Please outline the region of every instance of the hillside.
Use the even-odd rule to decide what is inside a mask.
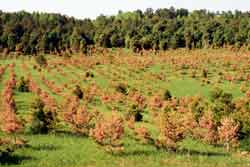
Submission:
[[[217,50],[208,49],[204,50],[187,50],[163,51],[156,54],[149,51],[142,55],[124,50],[108,51],[101,55],[85,57],[80,55],[71,55],[71,57],[62,57],[54,55],[47,55],[39,59],[27,56],[9,57],[1,60],[0,71],[1,76],[0,89],[1,95],[0,104],[0,118],[2,132],[0,134],[0,164],[5,167],[14,166],[60,167],[79,166],[170,166],[246,166],[250,163],[249,152],[249,105],[250,53],[246,51],[234,52],[224,49]],[[7,156],[8,149],[13,149],[14,153]]]

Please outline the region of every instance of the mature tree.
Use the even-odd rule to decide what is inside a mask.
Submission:
[[[87,45],[95,45],[103,47],[126,47],[138,51],[142,49],[172,49],[185,47],[190,49],[195,48],[223,47],[229,45],[237,47],[248,46],[250,43],[250,32],[249,13],[240,11],[230,12],[210,12],[206,10],[197,10],[190,12],[185,9],[175,9],[172,7],[168,9],[166,8],[154,10],[149,8],[144,11],[138,10],[131,12],[120,12],[114,16],[107,16],[101,15],[94,20],[87,19],[81,20],[59,14],[33,13],[31,14],[24,11],[14,13],[0,12],[0,52],[6,48],[10,51],[17,51],[26,54],[34,54],[38,52],[51,53],[58,53],[70,49],[76,52],[86,52]]]

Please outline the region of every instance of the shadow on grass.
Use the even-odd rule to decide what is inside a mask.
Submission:
[[[44,145],[33,146],[31,145],[27,147],[35,151],[54,151],[59,149],[60,148],[53,145],[44,144]]]
[[[29,160],[34,160],[34,158],[28,156],[18,155],[2,155],[0,158],[0,167],[2,163],[2,165],[17,165],[21,163],[22,161]]]
[[[88,137],[82,134],[76,133],[69,131],[65,131],[61,130],[63,131],[56,131],[55,135],[58,136],[67,136],[79,138],[85,138],[83,137],[87,138]]]
[[[133,151],[118,153],[120,154],[114,154],[112,155],[122,157],[133,156],[148,156],[155,155],[157,154],[157,150],[133,150]]]
[[[193,156],[191,155],[198,156],[227,156],[231,155],[229,153],[225,153],[221,152],[222,153],[218,152],[210,152],[212,151],[204,152],[195,150],[181,149],[182,150],[178,150],[175,152],[174,153],[181,155],[189,155]]]
[[[181,149],[183,150],[171,151],[166,151],[166,153],[174,154],[179,155],[181,155],[186,156],[184,155],[193,156],[227,156],[231,155],[229,153],[211,152],[212,151],[204,152],[195,150]],[[148,156],[155,155],[161,151],[156,149],[154,150],[135,150],[127,152],[119,153],[120,154],[115,154],[113,155],[123,157],[130,156]]]

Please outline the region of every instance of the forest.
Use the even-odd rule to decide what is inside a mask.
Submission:
[[[119,11],[118,15],[112,16],[99,15],[95,20],[87,19],[82,20],[58,14],[36,13],[38,12],[30,13],[23,11],[14,13],[0,12],[0,50],[5,54],[13,51],[27,55],[39,53],[52,53],[61,54],[67,52],[78,52],[87,53],[89,46],[97,46],[107,48],[129,48],[135,51],[146,50],[162,50],[182,48],[194,49],[195,48],[208,48],[231,47],[236,48],[244,47],[248,48],[250,41],[250,24],[249,20],[250,16],[249,12],[234,11],[220,12],[210,12],[206,10],[197,10],[190,12],[185,9],[176,9],[172,7],[168,9],[167,8],[155,10],[149,8],[144,11],[138,10],[131,12],[125,12]]]

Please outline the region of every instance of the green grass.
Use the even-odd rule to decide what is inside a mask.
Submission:
[[[244,167],[250,165],[250,158],[242,158],[234,157],[224,152],[221,148],[217,148],[188,139],[183,142],[182,145],[183,150],[176,153],[167,152],[163,150],[158,150],[151,146],[141,144],[125,137],[125,149],[123,153],[116,155],[109,154],[101,149],[92,141],[83,137],[61,134],[56,135],[50,134],[52,135],[43,135],[25,136],[26,139],[30,140],[29,145],[27,148],[20,149],[16,151],[13,158],[18,159],[9,164],[3,164],[0,166],[7,167],[17,166],[24,167],[53,167],[57,166],[64,167],[80,167],[84,166],[105,167],[103,166],[112,167],[123,166],[150,167],[154,166],[155,167],[168,166],[172,167],[179,166],[225,166],[229,167],[234,166],[240,166]]]
[[[216,85],[210,84],[205,84],[203,85],[198,81],[197,80],[185,77],[184,79],[180,79],[176,78],[177,79],[172,80],[167,84],[166,88],[168,88],[173,95],[178,97],[185,96],[191,96],[196,95],[198,94],[203,96],[208,97],[210,96],[210,92],[214,87]],[[233,97],[237,98],[238,97],[243,96],[243,93],[241,93],[240,88],[241,87],[237,84],[231,84],[227,82],[225,82],[222,84],[217,85],[226,92],[231,93],[232,93]]]
[[[126,136],[124,140],[125,145],[125,149],[123,153],[117,155],[113,155],[106,152],[94,143],[92,139],[65,133],[57,133],[59,134],[39,135],[23,135],[29,142],[29,146],[17,150],[10,159],[0,165],[4,167],[57,167],[117,167],[121,166],[136,167],[160,167],[164,166],[173,167],[196,167],[203,166],[212,167],[216,166],[221,167],[243,167],[250,166],[250,157],[238,157],[233,154],[225,152],[222,147],[217,147],[209,145],[190,139],[185,139],[180,145],[180,149],[177,153],[173,153],[162,150],[157,150],[154,146],[140,144],[130,137]],[[41,72],[48,80],[53,81],[59,86],[65,84],[69,84],[69,88],[65,88],[64,93],[71,93],[75,85],[79,84],[82,88],[86,88],[94,83],[102,90],[110,92],[115,92],[112,81],[116,83],[124,82],[129,85],[129,90],[137,89],[147,98],[154,94],[163,94],[168,88],[173,96],[179,97],[186,96],[201,95],[207,99],[209,99],[211,89],[215,86],[214,82],[218,76],[213,73],[209,76],[210,84],[203,84],[200,76],[196,78],[191,78],[188,73],[183,75],[180,70],[175,70],[167,64],[160,62],[143,69],[127,64],[102,64],[86,70],[86,67],[77,67],[71,64],[64,67],[59,67],[66,73],[66,77],[54,69],[49,72],[47,69]],[[40,87],[54,97],[60,106],[65,97],[54,93],[42,82],[39,72],[33,69],[34,60],[24,60],[24,63],[28,65],[28,72],[21,68],[23,60],[18,59],[16,60],[2,60],[0,64],[8,64],[14,62],[16,63],[15,71],[17,79],[23,76],[27,77],[29,72]],[[24,119],[31,114],[31,110],[30,106],[36,96],[32,93],[23,93],[15,91],[15,99],[17,107],[17,113],[20,118]],[[225,81],[215,85],[232,94],[234,98],[242,97],[243,95],[240,90],[240,82],[230,83]],[[109,115],[113,105],[102,104],[98,102],[97,104],[93,103],[88,104],[88,109],[96,109]],[[145,122],[136,124],[146,126],[153,131],[155,127],[151,124],[150,114],[144,113],[144,118]],[[0,86],[1,91],[5,82],[9,77],[9,70],[7,70],[1,79]],[[119,107],[121,111],[122,116],[127,109],[127,104],[118,103],[115,107]],[[84,76],[87,71],[94,72],[94,78],[85,79]],[[63,59],[55,57],[51,57],[49,61],[56,62]],[[157,75],[165,74],[166,78],[158,80]],[[243,141],[242,148],[248,146],[248,142]],[[211,67],[215,71],[218,67]],[[71,84],[72,80],[78,81]]]

